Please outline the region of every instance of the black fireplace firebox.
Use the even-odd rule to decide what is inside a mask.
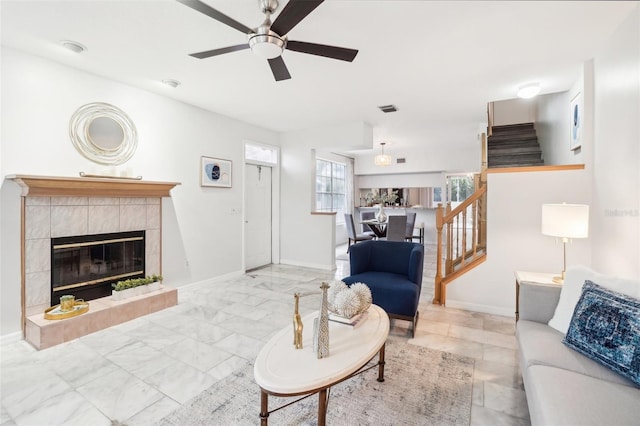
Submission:
[[[127,232],[51,238],[51,306],[58,304],[61,295],[73,295],[78,299],[91,300],[111,295],[112,284],[122,280],[145,277],[145,231],[132,231]]]

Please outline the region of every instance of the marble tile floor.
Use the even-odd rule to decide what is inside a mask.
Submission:
[[[179,288],[179,305],[39,352],[24,341],[0,346],[0,425],[152,425],[172,411],[232,372],[252,362],[263,344],[275,333],[291,321],[292,293],[316,291],[321,282],[348,276],[348,261],[338,260],[335,272],[281,265],[272,265],[231,279],[206,282]],[[425,275],[420,308],[420,319],[415,338],[411,338],[407,322],[392,320],[391,339],[469,356],[475,359],[471,425],[530,425],[518,360],[513,319],[459,310],[432,305],[435,247],[426,246]],[[305,313],[319,308],[320,297],[313,295],[300,299],[300,310]],[[347,246],[339,246],[335,253],[344,253]]]

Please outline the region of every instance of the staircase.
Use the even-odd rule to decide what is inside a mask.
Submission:
[[[482,133],[482,159],[481,172],[475,176],[475,192],[453,210],[450,202],[445,206],[439,204],[436,210],[436,223],[437,245],[435,286],[433,304],[446,305],[446,288],[449,283],[486,260],[486,252],[487,230],[486,224],[487,200],[487,182],[486,178],[487,168],[487,140],[486,135]]]
[[[534,123],[524,123],[520,124],[497,126],[491,127],[491,134],[488,138],[488,168],[511,167],[541,166],[545,163],[542,158],[542,152],[537,137]]]

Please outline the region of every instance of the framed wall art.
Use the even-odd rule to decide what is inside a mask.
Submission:
[[[583,108],[582,93],[578,92],[571,101],[570,106],[570,149],[575,150],[581,147],[581,143],[583,130],[583,115],[584,117]]]
[[[220,159],[202,156],[201,159],[201,186],[216,187],[225,187],[230,188],[232,185],[232,162],[229,160]]]

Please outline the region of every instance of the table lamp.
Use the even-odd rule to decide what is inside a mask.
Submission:
[[[561,284],[564,282],[566,267],[566,244],[573,238],[588,238],[589,206],[587,205],[561,203],[563,204],[542,204],[542,234],[562,239],[563,245],[563,269],[560,277],[553,277],[553,281]]]

